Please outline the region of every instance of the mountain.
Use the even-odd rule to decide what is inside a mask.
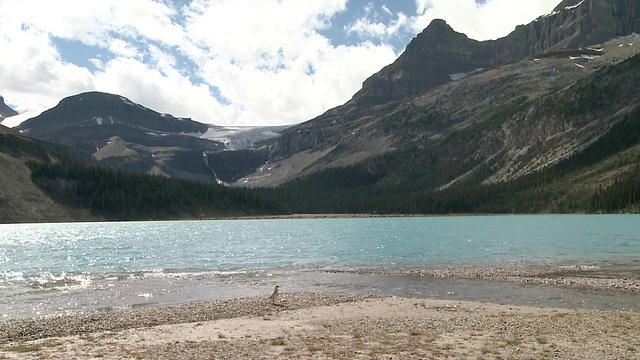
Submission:
[[[150,144],[154,144],[153,137],[163,137],[169,134],[188,134],[193,133],[200,134],[208,131],[208,126],[186,118],[177,118],[167,114],[161,114],[131,101],[125,97],[99,92],[89,92],[68,97],[60,101],[57,106],[44,112],[38,117],[25,121],[17,128],[21,131],[35,137],[46,137],[52,140],[77,140],[87,135],[94,137],[96,132],[105,132],[114,136],[121,135],[142,139]]]
[[[357,92],[349,102],[297,127],[285,132],[273,151],[272,159],[292,156],[306,150],[316,152],[318,146],[327,149],[332,144],[320,145],[331,138],[337,139],[343,136],[345,126],[349,128],[356,123],[368,122],[368,118],[375,119],[380,114],[391,109],[399,102],[422,94],[436,87],[474,74],[533,56],[548,56],[561,55],[565,51],[571,51],[565,56],[597,56],[597,51],[585,48],[589,45],[599,44],[618,37],[640,32],[640,3],[634,0],[599,0],[571,1],[565,0],[551,13],[540,17],[528,25],[519,26],[506,37],[496,40],[479,42],[454,31],[442,20],[435,20],[407,46],[406,50],[396,61],[365,81],[361,90]]]
[[[5,104],[4,99],[1,95],[0,98],[0,124],[5,118],[17,115],[19,114],[14,110]]]
[[[234,154],[235,163],[227,166],[220,166],[214,169],[212,165],[220,155],[215,155],[227,149],[224,142],[240,139],[242,131],[229,131],[225,128],[203,124],[190,119],[160,113],[133,102],[122,96],[98,92],[88,92],[64,98],[58,105],[19,125],[16,129],[27,135],[45,140],[45,145],[55,152],[69,154],[85,163],[96,163],[102,166],[128,171],[196,180],[205,183],[235,181],[265,161],[266,152],[255,151],[245,156],[239,152]],[[250,146],[255,142],[276,137],[273,132],[261,137],[254,135],[251,141],[246,138],[242,145]]]
[[[519,26],[507,36],[497,40],[482,42],[470,39],[466,35],[456,32],[442,20],[435,20],[407,46],[406,50],[396,61],[365,81],[361,90],[353,97],[359,105],[375,105],[419,95],[430,89],[468,75],[527,57],[567,49],[577,49],[590,45],[603,43],[613,38],[630,34],[634,32],[640,33],[640,3],[634,0],[565,0],[550,13],[525,26]]]
[[[252,175],[238,181],[238,185],[261,186],[281,186],[298,202],[346,204],[369,200],[369,211],[384,199],[398,197],[398,201],[444,193],[449,189],[486,191],[481,186],[529,180],[535,174],[558,172],[565,183],[563,198],[546,202],[547,208],[531,207],[534,211],[545,211],[572,202],[577,204],[578,193],[585,199],[598,188],[605,189],[634,171],[639,139],[634,139],[640,100],[636,89],[640,84],[639,73],[640,3],[635,0],[562,1],[552,12],[520,27],[504,38],[480,42],[456,32],[442,20],[435,20],[407,46],[406,50],[396,61],[368,79],[350,101],[300,125],[287,129],[270,149],[268,161]],[[569,163],[577,163],[571,171],[559,170]],[[615,133],[625,146],[615,147]],[[314,191],[325,196],[309,198]],[[349,211],[359,211],[368,207],[353,207]],[[570,186],[570,179],[582,181]],[[329,205],[321,211],[332,211]]]
[[[19,131],[42,139],[38,144],[83,161],[117,169],[257,188],[248,193],[230,193],[231,199],[242,199],[237,208],[260,203],[260,212],[317,213],[511,213],[640,211],[640,72],[640,9],[637,0],[564,0],[551,12],[499,39],[479,42],[455,31],[442,20],[435,20],[407,46],[406,51],[392,64],[370,77],[350,101],[302,124],[284,129],[232,129],[210,126],[156,112],[115,94],[84,93],[63,100],[54,108],[20,125]],[[78,177],[88,176],[84,203],[121,212],[135,196],[140,212],[150,213],[150,204],[172,204],[170,199],[159,200],[126,187],[115,190],[104,179],[117,179],[121,175],[92,173],[67,164],[62,169],[51,163],[36,170],[39,176],[76,171]],[[190,192],[199,186],[185,181],[180,187],[194,200],[206,198]],[[148,179],[131,177],[130,181],[145,189]],[[214,200],[217,189],[203,189],[201,193]],[[175,189],[171,183],[161,189]]]

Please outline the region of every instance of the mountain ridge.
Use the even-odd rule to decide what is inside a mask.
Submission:
[[[258,146],[279,135],[271,130],[280,131],[284,127],[272,127],[264,131],[252,128],[244,129],[232,129],[201,123],[188,118],[180,118],[158,112],[136,103],[121,95],[92,91],[65,97],[56,106],[21,124],[15,128],[24,134],[45,140],[44,144],[54,151],[72,154],[75,159],[86,164],[96,164],[121,170],[195,180],[206,183],[232,182],[251,172],[266,159],[266,151],[236,151],[229,154],[223,153],[231,145],[237,150]]]
[[[92,91],[64,98],[54,107],[45,111],[37,117],[27,120],[16,128],[26,134],[36,137],[46,137],[51,140],[67,140],[73,137],[73,130],[79,127],[84,127],[116,125],[125,125],[136,127],[159,134],[164,132],[171,133],[205,133],[208,129],[207,125],[185,118],[177,118],[168,114],[162,114],[138,104],[122,96],[100,92]]]
[[[444,20],[436,19],[410,42],[405,51],[397,60],[366,80],[361,90],[354,95],[354,99],[362,105],[374,105],[408,98],[453,80],[450,75],[469,73],[479,69],[490,68],[531,56],[540,55],[548,51],[564,49],[577,49],[585,46],[603,43],[618,36],[628,35],[634,32],[640,33],[640,4],[633,0],[566,0],[557,6],[552,13],[541,16],[529,24],[517,26],[510,34],[497,40],[477,41],[453,30]]]
[[[348,165],[395,150],[397,146],[391,139],[393,135],[384,136],[374,135],[368,130],[369,138],[356,135],[364,129],[371,129],[379,117],[394,111],[403,103],[437,89],[447,84],[468,80],[467,76],[476,77],[487,71],[520,61],[534,61],[541,58],[596,58],[600,56],[597,40],[605,42],[617,37],[640,31],[640,3],[632,0],[587,0],[583,1],[562,1],[551,14],[542,15],[528,25],[520,25],[507,36],[497,40],[477,41],[455,31],[442,20],[435,20],[411,41],[406,50],[396,61],[364,81],[363,86],[349,101],[317,117],[285,131],[271,148],[269,161],[275,171],[260,169],[252,176],[241,181],[254,186],[273,186],[327,167]],[[352,153],[336,163],[332,158],[338,156],[336,149]],[[279,169],[289,168],[287,158],[297,163],[289,173],[278,173]],[[571,66],[584,66],[580,61],[571,62]],[[360,147],[349,145],[356,142],[363,142]]]

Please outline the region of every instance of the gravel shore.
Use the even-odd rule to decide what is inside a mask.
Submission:
[[[593,359],[639,359],[640,352],[640,313],[588,310],[523,307],[487,303],[399,298],[377,298],[368,296],[336,293],[287,293],[273,303],[266,298],[250,298],[184,306],[129,311],[87,316],[69,316],[61,318],[4,324],[0,329],[0,359],[332,359],[532,359],[551,358],[588,360]]]
[[[165,307],[153,307],[0,323],[0,359],[307,359],[532,359],[549,358],[572,359],[640,359],[640,312],[544,308],[475,302],[381,297],[352,293],[306,293],[284,292],[274,302],[265,296]],[[606,268],[577,266],[492,269],[445,269],[341,270],[337,272],[397,276],[428,276],[444,278],[480,278],[494,281],[533,282],[552,285],[575,286],[625,292],[640,296],[640,273],[637,267],[616,267]]]

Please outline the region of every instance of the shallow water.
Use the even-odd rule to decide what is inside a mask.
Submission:
[[[640,215],[581,216],[563,215],[559,216],[507,216],[342,219],[199,221],[0,225],[0,316],[6,319],[145,306],[154,306],[246,296],[267,295],[277,282],[286,291],[357,291],[385,295],[486,301],[549,306],[606,308],[638,311],[638,295],[634,294],[539,285],[505,283],[476,280],[373,276],[327,273],[322,269],[367,268],[417,268],[530,266],[554,264],[573,264],[595,266],[607,277],[615,270],[620,277],[636,275],[640,256]]]

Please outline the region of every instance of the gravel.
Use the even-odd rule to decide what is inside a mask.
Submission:
[[[282,309],[280,301],[273,302],[267,298],[261,297],[251,297],[226,300],[204,303],[196,303],[176,306],[141,308],[129,310],[88,314],[84,315],[69,315],[41,319],[19,320],[0,323],[0,342],[32,340],[51,337],[58,337],[107,331],[113,331],[162,325],[199,322],[242,317],[254,317],[267,315]],[[286,303],[287,310],[293,310],[360,301],[373,297],[371,295],[342,293],[287,293],[279,295],[278,299]]]

